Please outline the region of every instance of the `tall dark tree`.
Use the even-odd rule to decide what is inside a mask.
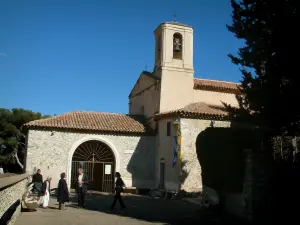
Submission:
[[[300,97],[300,78],[298,70],[298,48],[299,42],[298,27],[299,7],[296,0],[232,0],[231,3],[233,9],[232,18],[232,24],[227,26],[229,31],[233,33],[237,38],[245,41],[244,46],[238,50],[238,55],[228,54],[232,61],[240,67],[242,73],[241,88],[242,95],[236,96],[241,109],[235,110],[229,107],[234,116],[251,122],[255,126],[267,128],[271,135],[295,135],[299,133],[300,108],[298,104]]]
[[[24,157],[25,137],[25,133],[21,129],[22,125],[30,121],[49,117],[48,115],[42,116],[41,113],[35,113],[29,110],[19,109],[15,108],[11,110],[3,108],[0,108],[0,165],[7,164],[13,164],[17,163],[22,170],[23,168],[23,164],[22,160]]]

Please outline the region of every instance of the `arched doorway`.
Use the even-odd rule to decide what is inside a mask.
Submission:
[[[77,181],[77,170],[80,166],[88,176],[89,180],[89,189],[104,192],[112,192],[114,185],[115,161],[115,157],[113,151],[104,143],[100,141],[94,140],[90,140],[85,142],[84,142],[77,147],[74,153],[72,158],[71,181],[71,187],[74,188]]]

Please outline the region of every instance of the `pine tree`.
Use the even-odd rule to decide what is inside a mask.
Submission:
[[[274,135],[281,134],[297,135],[299,130],[300,107],[297,105],[300,100],[300,77],[297,70],[298,65],[298,45],[299,41],[298,28],[298,20],[299,10],[295,0],[242,0],[240,1],[232,0],[231,3],[233,9],[232,18],[232,25],[227,25],[228,30],[234,34],[237,38],[245,41],[244,46],[238,50],[237,56],[229,54],[232,62],[240,67],[242,72],[241,89],[241,95],[237,96],[239,106],[238,110],[226,105],[234,117],[250,122],[257,127],[264,127]]]
[[[23,160],[25,152],[25,131],[21,129],[23,124],[27,123],[27,122],[39,119],[50,117],[49,115],[42,116],[41,113],[36,113],[29,110],[15,108],[11,110],[10,109],[0,108],[0,166],[7,164],[13,164],[17,163],[22,170],[23,168]]]

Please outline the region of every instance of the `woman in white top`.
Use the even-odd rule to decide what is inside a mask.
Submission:
[[[41,202],[43,206],[43,208],[47,208],[49,204],[50,196],[50,183],[52,179],[52,178],[48,176],[47,178],[48,179],[44,181],[42,187],[41,196],[42,194],[42,202]]]

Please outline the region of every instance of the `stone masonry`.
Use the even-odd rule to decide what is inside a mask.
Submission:
[[[202,184],[201,169],[200,164],[197,157],[196,148],[196,140],[199,133],[203,131],[207,128],[212,126],[217,127],[229,127],[231,122],[225,121],[213,121],[207,120],[185,119],[181,119],[181,130],[182,140],[181,153],[182,157],[181,158],[184,163],[183,171],[187,174],[180,188],[188,192],[197,192],[202,191]]]
[[[155,185],[154,161],[155,159],[155,137],[149,136],[135,136],[95,134],[78,133],[54,131],[29,130],[28,137],[26,168],[26,172],[31,174],[35,173],[36,169],[41,168],[44,179],[48,176],[52,176],[51,188],[56,188],[60,173],[65,172],[69,174],[71,168],[67,168],[72,157],[71,153],[75,143],[77,143],[85,139],[102,141],[102,139],[114,146],[119,158],[119,171],[128,187],[134,186],[135,187],[139,186],[141,188]]]
[[[14,184],[12,184],[0,190],[0,217],[4,214],[9,207],[19,199],[21,200],[24,193],[26,189],[27,179],[24,179]],[[12,225],[15,221],[17,218],[21,210],[21,203],[16,210],[16,211],[11,219],[9,223],[9,225]],[[1,178],[1,182],[5,182],[4,179],[9,179],[7,178]]]

